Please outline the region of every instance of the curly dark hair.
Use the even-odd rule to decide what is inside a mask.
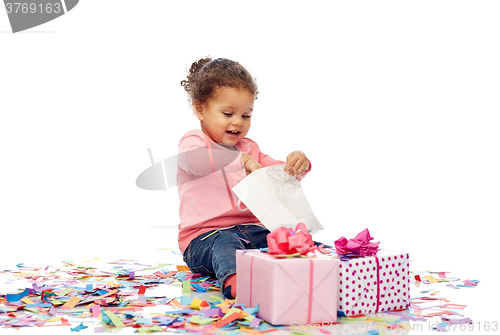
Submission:
[[[180,83],[188,94],[190,103],[197,101],[203,104],[207,103],[214,95],[217,88],[222,87],[245,88],[252,92],[257,100],[258,89],[256,81],[244,67],[237,62],[223,58],[212,59],[208,56],[200,59],[192,64],[187,75],[187,80],[182,80]]]

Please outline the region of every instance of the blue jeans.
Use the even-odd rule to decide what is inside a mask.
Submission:
[[[270,231],[262,226],[252,225],[238,225],[227,229],[220,230],[216,234],[210,231],[199,236],[192,240],[188,247],[185,251],[183,257],[184,261],[193,273],[199,273],[203,276],[215,276],[219,281],[222,290],[225,281],[229,276],[236,273],[236,250],[241,249],[246,249],[267,248],[267,236]],[[249,244],[237,237],[250,241]],[[211,234],[213,234],[205,239],[202,239]]]
[[[267,248],[267,236],[270,232],[267,228],[255,225],[238,225],[227,229],[219,230],[219,232],[210,231],[199,236],[192,240],[188,247],[184,252],[183,259],[190,269],[192,273],[199,273],[203,276],[214,276],[218,279],[222,291],[226,279],[231,275],[236,273],[236,250],[241,249],[246,249]],[[238,238],[246,239],[249,243]],[[313,242],[317,245],[322,244],[318,242]]]

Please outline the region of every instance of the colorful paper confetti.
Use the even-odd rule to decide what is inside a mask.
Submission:
[[[173,271],[165,264],[142,264],[135,260],[101,261],[106,266],[96,266],[95,262],[100,261],[97,257],[89,261],[76,262],[65,261],[58,267],[35,268],[19,263],[16,270],[2,270],[0,275],[14,277],[7,280],[9,284],[18,279],[30,284],[26,288],[5,293],[0,292],[0,327],[6,328],[67,326],[73,332],[79,332],[92,326],[94,332],[110,332],[128,327],[134,328],[139,333],[161,332],[165,331],[210,333],[221,330],[230,335],[241,333],[256,334],[281,329],[289,330],[299,335],[311,330],[303,327],[293,327],[273,326],[258,317],[258,307],[251,308],[239,305],[235,301],[222,298],[216,279],[191,273],[185,265],[177,265]],[[463,315],[467,305],[453,303],[441,296],[444,288],[461,289],[473,289],[478,287],[479,281],[467,279],[456,285],[448,283],[459,279],[449,277],[449,272],[433,272],[427,271],[414,276],[416,289],[424,279],[428,284],[428,290],[420,290],[418,294],[412,297],[410,309],[339,318],[338,323],[364,325],[367,334],[386,333],[400,329],[408,329],[410,321],[436,324],[434,331],[446,331],[450,328],[442,325],[468,323],[473,321]],[[167,296],[155,293],[155,289],[172,285],[181,296]],[[216,294],[206,300],[196,297],[191,297],[191,293],[205,293],[212,291]],[[319,330],[324,334],[336,333],[332,328],[324,327]],[[378,326],[379,331],[373,330],[374,325]]]

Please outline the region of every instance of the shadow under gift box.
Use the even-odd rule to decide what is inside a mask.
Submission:
[[[340,260],[336,259],[319,257],[279,258],[257,250],[238,250],[236,254],[237,266],[237,303],[250,307],[259,306],[258,317],[274,325],[309,324],[318,324],[336,322],[337,318],[338,285],[339,281],[338,277]]]
[[[404,309],[409,307],[410,301],[410,297],[409,254],[404,252],[385,249],[380,249],[375,256],[358,257],[343,261],[340,264],[338,305],[339,315],[346,316],[375,313],[392,310]]]

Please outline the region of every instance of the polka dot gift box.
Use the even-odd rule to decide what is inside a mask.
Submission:
[[[409,289],[409,253],[380,249],[375,256],[358,257],[340,261],[338,308],[339,315],[350,316],[354,315],[374,313],[391,310],[404,309],[409,307],[410,302]]]
[[[408,253],[378,248],[380,242],[371,242],[372,238],[366,228],[354,238],[349,240],[343,237],[335,241],[335,247],[340,259],[338,309],[339,315],[346,316],[375,313],[391,310],[404,309],[410,305],[409,289],[409,257]]]

